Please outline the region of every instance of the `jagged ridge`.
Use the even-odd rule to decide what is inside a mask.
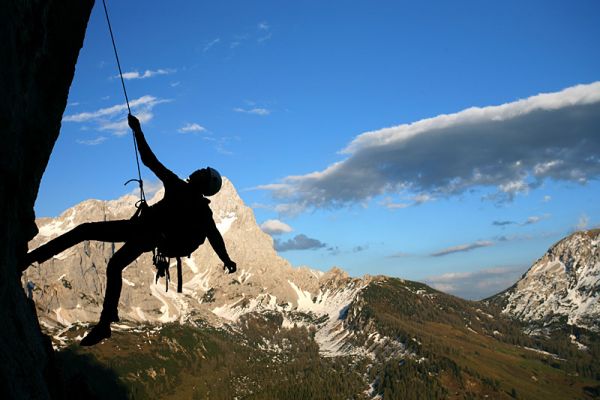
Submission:
[[[517,283],[506,291],[488,300],[501,307],[504,314],[535,325],[551,329],[564,328],[568,325],[589,329],[596,332],[600,331],[600,229],[574,233],[555,244],[539,259],[531,267]]]

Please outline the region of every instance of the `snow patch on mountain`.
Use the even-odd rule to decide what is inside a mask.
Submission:
[[[223,235],[228,232],[231,227],[233,223],[237,218],[237,217],[234,212],[229,212],[220,217],[220,221],[216,223],[217,228],[221,234],[222,235]]]
[[[270,294],[261,294],[256,297],[248,299],[246,298],[242,298],[231,304],[225,304],[222,306],[216,307],[212,309],[213,313],[226,320],[233,322],[237,322],[241,316],[252,312],[273,311],[283,312],[287,308],[277,304],[277,298]]]
[[[527,322],[540,323],[545,326],[564,323],[581,327],[600,332],[600,246],[600,229],[575,233],[552,246],[544,256],[538,260],[515,286],[503,294],[505,303],[503,313]]]
[[[371,336],[365,345],[356,341],[357,333],[349,327],[346,316],[351,305],[370,280],[350,278],[342,269],[334,268],[326,273],[306,267],[294,268],[275,251],[272,237],[264,233],[257,224],[251,209],[245,206],[230,181],[224,178],[222,190],[210,199],[210,205],[216,224],[224,239],[230,256],[239,265],[236,274],[225,274],[223,264],[207,241],[189,257],[183,258],[183,293],[177,293],[174,267],[171,271],[173,280],[165,292],[165,278],[155,282],[155,270],[151,254],[144,254],[123,271],[123,288],[119,304],[119,316],[122,322],[157,324],[169,323],[194,324],[200,321],[216,326],[235,327],[242,316],[251,313],[278,313],[282,319],[282,329],[303,326],[315,331],[314,338],[324,356],[352,355],[373,356],[368,349],[391,344],[394,340],[380,336]],[[66,327],[83,322],[95,323],[99,317],[106,285],[105,264],[119,248],[120,244],[86,241],[75,246],[36,268],[31,268],[23,275],[24,282],[32,281],[38,289],[33,294],[40,319],[49,326]],[[69,209],[56,218],[44,218],[37,221],[40,233],[30,244],[30,249],[85,222],[127,219],[135,212],[136,197],[128,195],[113,201],[87,200]],[[148,203],[153,204],[165,195],[161,188]],[[171,266],[176,266],[175,260],[171,260]]]
[[[297,311],[308,313],[312,313],[319,319],[326,321],[322,324],[318,325],[315,340],[319,345],[321,354],[328,356],[348,355],[357,352],[348,343],[348,339],[351,333],[346,327],[344,322],[349,305],[365,286],[348,286],[332,290],[333,289],[320,290],[316,296],[312,296],[309,292],[302,290],[292,282],[288,281],[289,284],[297,294]]]

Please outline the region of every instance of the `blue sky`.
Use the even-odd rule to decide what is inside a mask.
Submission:
[[[512,284],[550,245],[575,229],[600,225],[600,160],[600,85],[600,55],[598,51],[600,5],[597,1],[461,2],[331,1],[112,2],[108,3],[130,100],[152,147],[163,162],[182,177],[208,164],[229,177],[265,229],[273,234],[282,255],[295,264],[326,270],[336,264],[353,275],[382,274],[424,281],[440,289],[471,298],[489,295]],[[126,112],[101,2],[97,2],[92,14],[64,116],[62,129],[41,185],[36,206],[37,216],[53,216],[87,198],[114,199],[133,189],[122,184],[136,174],[131,137],[123,122]],[[149,183],[157,181],[146,169],[142,174]]]

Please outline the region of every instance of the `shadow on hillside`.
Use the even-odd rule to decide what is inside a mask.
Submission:
[[[57,388],[59,392],[62,392],[59,397],[66,399],[109,399],[114,400],[129,399],[128,392],[125,386],[119,379],[118,375],[112,370],[107,368],[99,363],[93,355],[80,353],[75,349],[71,348],[67,348],[60,351],[55,352],[55,364],[63,387]]]

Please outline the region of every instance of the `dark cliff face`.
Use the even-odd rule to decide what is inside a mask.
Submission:
[[[53,351],[44,343],[33,308],[27,303],[17,270],[17,260],[26,250],[27,242],[36,234],[33,207],[41,178],[58,135],[79,51],[82,46],[86,27],[94,0],[4,0],[0,5],[0,238],[0,398],[48,398],[52,395],[51,368],[49,361]]]

